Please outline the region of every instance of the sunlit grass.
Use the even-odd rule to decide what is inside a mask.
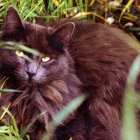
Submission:
[[[122,7],[115,5],[116,4],[112,5],[108,2],[110,1],[105,2],[101,0],[90,0],[92,1],[87,0],[83,1],[84,0],[73,0],[75,1],[69,0],[47,0],[49,1],[43,0],[38,0],[40,1],[34,0],[16,0],[18,1],[12,0],[1,0],[0,3],[0,22],[3,23],[4,18],[6,15],[6,9],[10,6],[8,5],[12,5],[18,10],[19,14],[22,18],[22,19],[27,20],[33,21],[35,23],[38,17],[46,19],[46,21],[53,20],[51,19],[56,19],[72,17],[76,14],[79,14],[84,12],[90,12],[91,14],[92,15],[86,14],[83,18],[82,14],[80,18],[94,20],[99,17],[95,15],[99,15],[103,19],[105,19],[111,15],[113,16],[113,12],[119,10],[120,12],[120,16],[116,17],[116,15],[114,15],[116,18],[116,20],[121,21],[122,18],[123,20],[123,16],[127,15],[128,19],[127,17],[128,21],[134,20],[135,21],[139,20],[137,15],[134,15],[127,10],[131,5],[134,0],[129,0],[129,1],[126,5],[122,5]],[[44,1],[46,1],[46,5],[45,7]],[[120,0],[120,6],[122,2]],[[102,13],[105,13],[105,15],[102,15]]]

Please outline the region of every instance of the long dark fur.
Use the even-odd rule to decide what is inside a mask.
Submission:
[[[119,30],[94,23],[79,21],[60,21],[56,22],[52,25],[45,26],[35,25],[21,21],[16,11],[13,7],[9,7],[7,14],[6,23],[3,34],[1,38],[2,41],[13,41],[20,42],[47,55],[48,54],[57,56],[57,61],[48,66],[48,74],[47,79],[41,79],[41,83],[39,80],[30,85],[24,77],[22,65],[17,61],[17,56],[11,51],[0,49],[0,77],[9,77],[5,85],[6,88],[22,89],[24,93],[3,93],[0,102],[0,106],[9,106],[9,109],[16,119],[19,129],[22,130],[43,111],[48,110],[48,112],[40,119],[33,124],[28,133],[29,133],[32,140],[39,140],[44,132],[49,129],[48,124],[57,112],[62,109],[65,105],[84,92],[89,93],[89,98],[73,113],[69,116],[63,125],[58,126],[54,133],[54,137],[58,140],[67,140],[72,137],[73,140],[120,140],[121,116],[121,109],[124,90],[129,69],[134,59],[138,53],[132,46],[133,42],[138,46],[140,45]],[[0,109],[0,114],[2,114],[4,110]],[[9,120],[9,115],[4,118]],[[138,82],[136,87],[140,87]],[[49,67],[53,67],[50,71]]]

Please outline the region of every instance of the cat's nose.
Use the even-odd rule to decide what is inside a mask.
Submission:
[[[27,71],[26,72],[29,78],[30,81],[32,78],[35,74],[36,73],[32,73]]]
[[[37,68],[37,63],[28,63],[26,69],[25,70],[28,76],[28,80],[31,81],[34,75],[36,75],[37,70],[38,66]]]

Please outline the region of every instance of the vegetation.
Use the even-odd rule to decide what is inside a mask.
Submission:
[[[42,21],[51,21],[55,19],[66,18],[77,18],[99,22],[101,22],[105,24],[108,24],[112,22],[109,20],[114,20],[113,25],[115,26],[119,26],[120,28],[124,28],[125,30],[130,32],[134,34],[139,40],[140,38],[140,26],[139,28],[140,22],[139,16],[140,12],[140,4],[139,0],[83,0],[52,0],[16,0],[18,1],[12,0],[1,0],[0,3],[0,29],[3,27],[6,14],[6,9],[10,6],[8,5],[13,5],[18,11],[23,20],[28,20],[34,22],[34,23],[42,19]]]
[[[57,19],[66,18],[77,18],[85,20],[91,20],[94,22],[100,22],[107,25],[116,26],[123,29],[127,32],[134,38],[140,39],[140,1],[138,0],[79,0],[23,0],[0,0],[0,34],[2,33],[2,29],[4,25],[4,21],[6,16],[6,11],[9,5],[13,5],[18,11],[20,15],[23,20],[27,20],[35,23],[39,21],[44,22],[52,21]],[[135,108],[140,109],[140,97],[136,92],[135,94],[134,86],[140,67],[140,56],[138,56],[134,62],[131,69],[129,74],[127,83],[125,96],[124,101],[123,113],[122,124],[122,140],[138,140],[137,124],[135,116]],[[4,112],[0,117],[0,121],[5,123],[5,125],[0,127],[0,139],[5,140],[22,140],[25,134],[28,140],[30,139],[26,133],[32,124],[35,120],[22,132],[19,132],[16,122],[12,114],[8,110],[8,106],[7,108],[3,108]],[[64,111],[67,110],[73,111],[74,107],[72,106],[76,106],[80,105],[85,98],[86,97],[82,96],[76,100],[78,101],[74,101],[58,114],[55,120],[58,120],[52,122],[52,127],[56,127],[60,121],[62,121],[70,112]],[[9,114],[13,122],[13,127],[7,122],[4,121],[4,115]],[[7,92],[7,89],[3,89],[3,84],[0,88],[0,96],[2,92]],[[30,49],[25,48],[22,46],[15,45],[21,49],[25,49],[26,51],[30,51]],[[43,138],[44,140],[50,136],[46,135]],[[3,79],[4,83],[7,79]],[[12,92],[12,90],[8,90],[8,92]],[[37,119],[43,115],[42,113]],[[33,51],[33,53],[37,53],[39,55],[38,53]]]

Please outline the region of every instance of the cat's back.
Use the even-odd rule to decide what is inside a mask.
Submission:
[[[72,56],[75,61],[75,65],[77,73],[81,80],[84,84],[85,89],[89,91],[93,94],[98,94],[98,93],[105,98],[107,98],[107,100],[114,101],[114,100],[109,99],[111,98],[119,100],[121,96],[124,91],[127,75],[129,71],[129,69],[135,57],[137,56],[138,52],[137,50],[140,49],[140,47],[139,43],[126,34],[120,30],[115,28],[109,27],[99,24],[90,22],[86,22],[76,21],[75,24],[75,30],[73,36],[70,43],[69,50]],[[106,97],[109,96],[111,97]]]

